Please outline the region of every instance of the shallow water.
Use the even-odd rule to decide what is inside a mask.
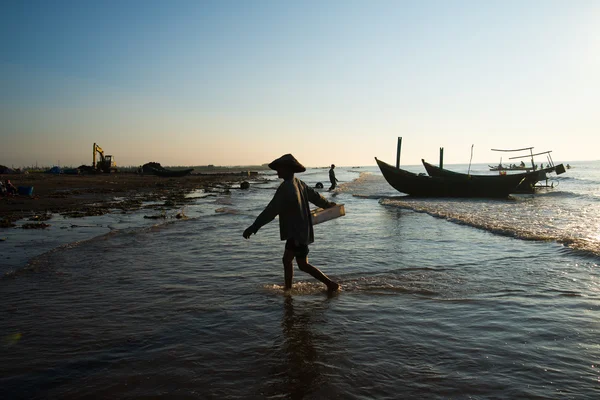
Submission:
[[[283,252],[276,220],[245,241],[240,235],[269,201],[277,184],[253,185],[250,191],[233,191],[231,196],[199,199],[185,210],[190,219],[155,226],[129,215],[121,223],[98,221],[103,235],[45,253],[0,279],[2,333],[0,379],[6,398],[140,398],[145,397],[246,398],[482,398],[596,399],[600,394],[600,355],[599,338],[600,275],[598,271],[599,163],[570,163],[576,167],[556,179],[555,189],[532,196],[519,196],[507,201],[465,200],[411,200],[392,190],[374,168],[336,168],[343,185],[334,193],[323,194],[345,205],[347,216],[315,226],[315,243],[310,246],[310,261],[344,286],[341,293],[327,296],[324,286],[296,269],[295,287],[288,296],[282,292],[283,273],[280,260]],[[318,169],[299,176],[308,183],[327,182],[327,169]]]

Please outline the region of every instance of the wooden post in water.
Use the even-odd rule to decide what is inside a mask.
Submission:
[[[439,164],[439,168],[443,168],[443,158],[444,148],[442,147],[440,147]]]
[[[402,137],[398,137],[397,149],[397,153],[396,168],[399,168],[400,166],[400,159],[401,149]]]

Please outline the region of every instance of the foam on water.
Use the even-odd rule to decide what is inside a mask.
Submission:
[[[578,251],[600,256],[600,238],[596,227],[600,226],[600,203],[584,204],[579,195],[574,196],[579,200],[574,204],[564,201],[566,196],[536,195],[527,197],[517,197],[511,200],[503,201],[448,199],[433,199],[387,198],[380,200],[383,205],[408,209],[444,219],[454,223],[466,225],[498,234],[526,240],[554,241]]]
[[[306,281],[296,280],[291,290],[285,290],[283,285],[277,284],[268,284],[262,285],[263,289],[272,294],[290,296],[303,296],[310,295],[325,294],[330,296],[336,293],[328,293],[326,286],[319,282],[311,281]]]

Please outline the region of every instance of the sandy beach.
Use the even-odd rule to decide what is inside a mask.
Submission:
[[[240,188],[240,183],[249,179],[248,174],[238,171],[210,174],[197,174],[174,178],[167,178],[150,175],[140,175],[132,173],[99,174],[91,175],[74,175],[28,174],[3,175],[2,180],[8,179],[16,186],[33,186],[33,196],[16,195],[0,197],[0,227],[13,227],[14,222],[26,218],[35,223],[40,223],[51,214],[59,214],[74,217],[81,217],[104,214],[114,209],[132,210],[141,208],[144,201],[164,201],[161,206],[175,208],[186,202],[185,194],[198,189],[223,191],[229,188],[236,189]]]

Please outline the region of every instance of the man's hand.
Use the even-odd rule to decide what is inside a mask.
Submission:
[[[330,208],[333,207],[337,205],[335,202],[330,202],[328,207],[326,208]]]
[[[243,233],[243,237],[246,239],[248,239],[251,235],[256,233],[253,226],[249,226]]]

